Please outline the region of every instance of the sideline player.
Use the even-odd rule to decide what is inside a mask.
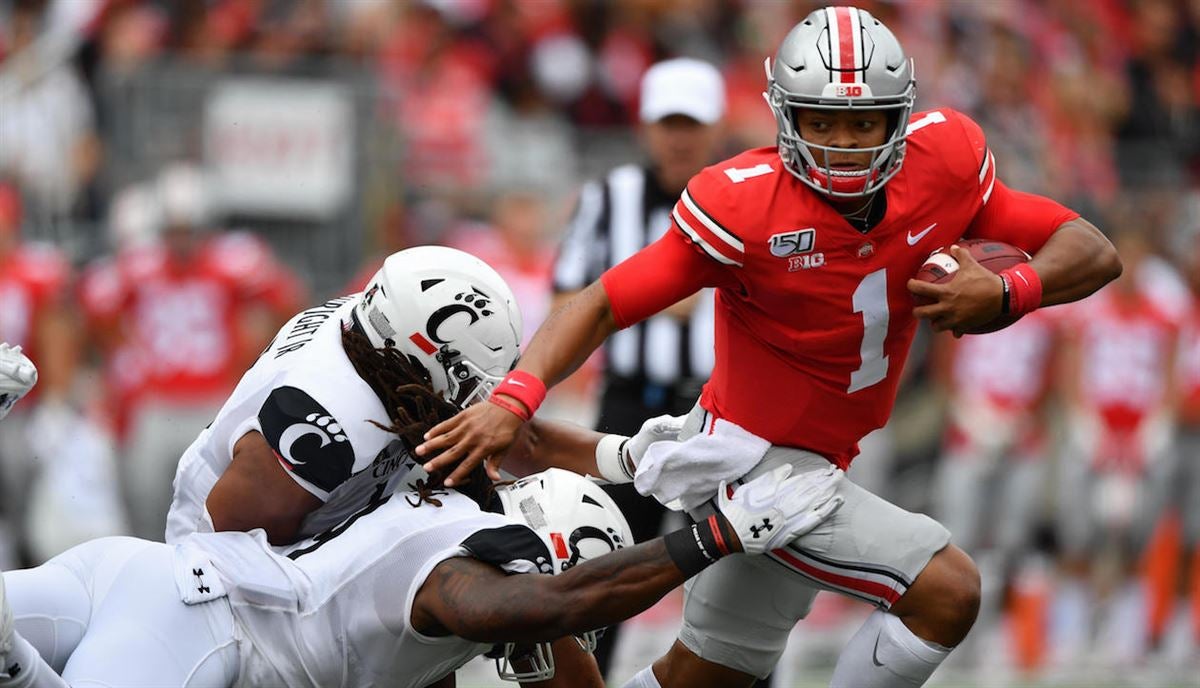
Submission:
[[[726,556],[740,552],[759,554],[817,527],[842,504],[835,492],[842,473],[834,469],[793,478],[787,465],[738,488],[721,491],[713,518],[633,548],[629,527],[611,499],[590,480],[555,468],[472,496],[418,482],[414,491],[399,492],[352,515],[332,530],[283,549],[271,547],[262,531],[193,534],[174,546],[128,538],[106,538],[78,546],[38,568],[6,573],[0,580],[0,688],[240,686],[453,686],[453,671],[499,642],[501,678],[548,686],[603,686],[596,664],[569,638],[639,613],[689,577]],[[412,421],[421,430],[459,411],[419,382],[419,368],[400,364],[395,375],[405,386],[397,395],[396,422]],[[26,391],[33,384],[21,367],[9,373],[7,349],[0,349],[0,372]],[[563,637],[552,651],[545,643]]]
[[[858,439],[886,422],[918,318],[930,320],[935,330],[967,331],[999,316],[1077,300],[1119,275],[1121,262],[1112,246],[1095,227],[1055,201],[1008,189],[1000,180],[980,127],[949,108],[911,114],[915,95],[912,64],[891,32],[863,9],[830,6],[811,14],[787,34],[769,71],[766,98],[778,121],[778,146],[751,150],[707,169],[692,180],[673,211],[674,227],[660,240],[606,273],[543,323],[517,368],[497,388],[490,399],[435,427],[417,451],[431,471],[456,465],[446,482],[452,484],[490,457],[491,471],[525,419],[533,415],[546,386],[562,380],[611,333],[645,318],[705,286],[717,287],[716,367],[680,438],[737,426],[771,444],[749,477],[786,462],[804,469],[850,464]],[[936,521],[898,508],[848,481],[841,482],[846,505],[820,530],[767,559],[724,562],[689,582],[680,638],[665,656],[634,678],[629,686],[745,686],[769,672],[818,589],[834,590],[879,606],[844,649],[833,674],[833,687],[921,686],[969,630],[977,614],[980,586],[977,569]],[[909,279],[931,251],[966,236],[991,238],[1018,245],[1034,258],[995,276],[956,246],[950,250],[962,266],[952,282],[938,286]],[[690,476],[692,485],[707,477],[709,489],[740,474],[727,466]],[[913,309],[913,293],[935,302]]]
[[[1137,564],[1171,498],[1174,476],[1174,444],[1180,376],[1175,366],[1180,324],[1171,307],[1146,288],[1146,275],[1151,265],[1151,247],[1138,229],[1125,227],[1113,236],[1126,268],[1121,278],[1094,296],[1069,308],[1060,349],[1064,439],[1056,479],[1061,578],[1054,598],[1051,663],[1066,671],[1094,658],[1106,666],[1133,665],[1142,660],[1147,647],[1148,615],[1144,583],[1139,579]]]

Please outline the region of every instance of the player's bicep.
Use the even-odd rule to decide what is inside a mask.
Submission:
[[[206,506],[216,531],[248,531],[258,527],[264,529],[271,543],[277,545],[287,544],[294,541],[303,518],[321,505],[321,501],[294,481],[287,473],[262,434],[252,431],[242,436],[234,446],[232,462],[216,483],[207,499]]]
[[[619,327],[628,327],[659,312],[706,287],[733,287],[738,283],[725,266],[702,253],[674,226],[661,238],[603,274],[601,280],[609,301],[614,320]]]
[[[1032,255],[1042,248],[1054,232],[1067,222],[1079,218],[1079,214],[1049,198],[1010,189],[999,180],[996,180],[984,205],[980,208],[965,234],[965,238],[984,238],[1005,242],[1019,247]]]

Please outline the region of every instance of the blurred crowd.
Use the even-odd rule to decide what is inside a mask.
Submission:
[[[0,0],[0,340],[24,346],[43,373],[38,389],[0,429],[0,567],[43,560],[79,540],[122,531],[160,539],[175,461],[283,321],[305,304],[360,287],[389,252],[417,243],[446,243],[476,253],[497,267],[515,289],[530,336],[549,310],[551,266],[579,185],[614,163],[638,158],[638,82],[651,63],[678,55],[700,58],[721,68],[728,100],[721,132],[724,152],[774,143],[775,123],[762,99],[764,61],[792,25],[819,4],[794,0]],[[996,585],[978,637],[1003,644],[1014,665],[1029,670],[1097,659],[1132,666],[1168,654],[1178,662],[1200,662],[1200,291],[1200,3],[1193,0],[915,0],[858,2],[893,29],[916,62],[919,107],[955,107],[981,123],[1006,184],[1054,197],[1094,219],[1121,247],[1127,275],[1091,300],[1038,313],[1003,334],[954,341],[923,337],[894,422],[866,445],[861,477],[887,498],[942,518]],[[594,367],[559,393],[558,409],[586,424],[595,408]]]

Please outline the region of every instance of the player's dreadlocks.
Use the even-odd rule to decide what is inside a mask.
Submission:
[[[410,361],[404,353],[393,347],[375,348],[366,336],[352,328],[343,328],[342,337],[343,348],[359,376],[371,387],[389,414],[390,427],[370,420],[381,429],[397,434],[411,453],[423,440],[424,433],[435,425],[456,415],[460,410],[433,391],[427,374],[422,367]],[[494,493],[494,489],[481,464],[474,470],[465,484],[456,485],[456,489],[486,508]],[[445,476],[435,472],[427,481],[419,480],[413,487],[418,493],[421,500],[440,507],[440,503],[433,495],[443,490],[442,482]]]

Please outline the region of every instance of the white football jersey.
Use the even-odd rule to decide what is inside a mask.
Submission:
[[[180,460],[174,483],[174,496],[167,522],[166,542],[172,543],[193,532],[211,532],[213,527],[205,506],[210,491],[232,461],[233,445],[250,430],[260,432],[275,452],[282,465],[299,485],[325,502],[303,520],[300,537],[312,536],[337,524],[370,501],[392,493],[398,483],[416,465],[397,436],[373,424],[390,425],[389,417],[377,395],[355,370],[341,345],[342,324],[349,321],[357,294],[336,299],[303,311],[288,321],[244,376],[210,425],[202,431]]]
[[[420,688],[452,672],[492,647],[456,637],[430,637],[413,630],[410,621],[414,597],[434,567],[450,557],[470,556],[495,565],[510,573],[549,572],[552,568],[549,547],[529,527],[503,515],[483,511],[470,499],[454,491],[435,493],[440,506],[420,501],[415,492],[401,491],[372,504],[329,531],[285,549],[271,548],[260,531],[195,534],[181,541],[182,547],[203,549],[224,584],[236,619],[241,663],[237,686],[344,687],[390,686]]]

